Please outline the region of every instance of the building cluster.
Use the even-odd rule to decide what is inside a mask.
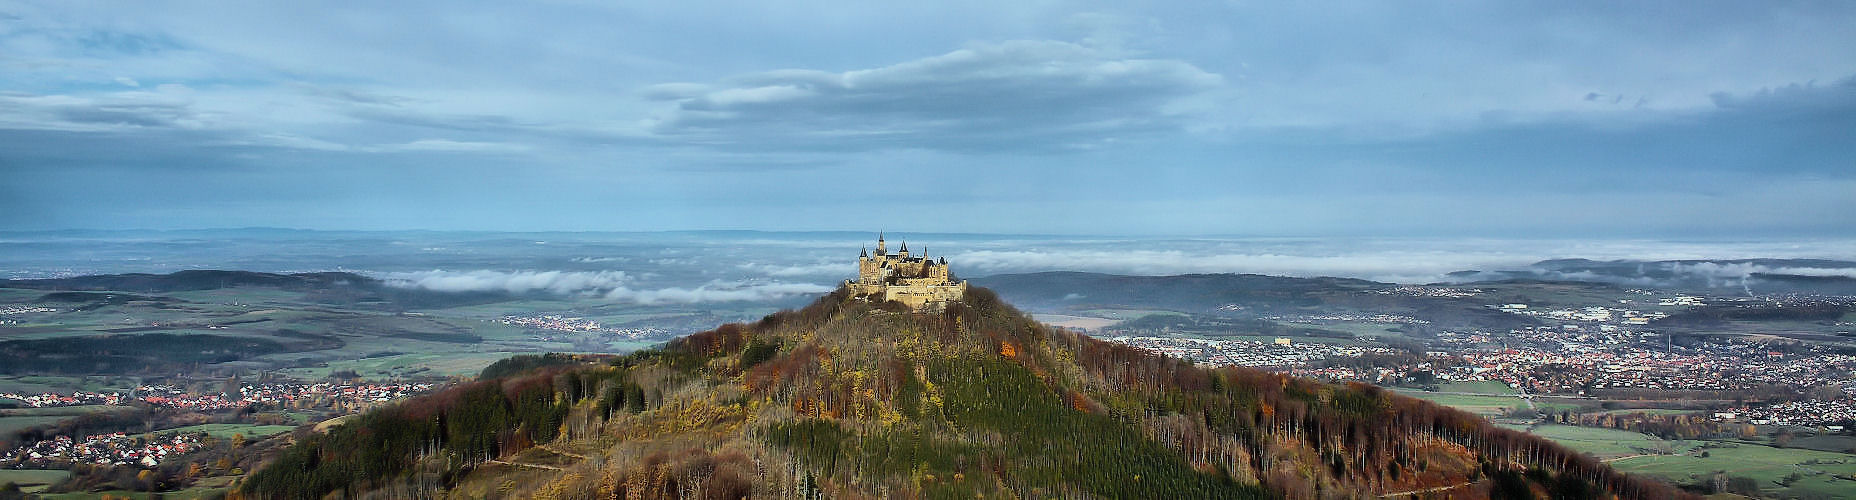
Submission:
[[[1463,298],[1476,296],[1482,294],[1484,290],[1477,288],[1423,287],[1425,286],[1400,286],[1395,288],[1374,290],[1373,293],[1384,295],[1398,295],[1415,297],[1438,298]]]
[[[181,455],[197,449],[204,433],[177,433],[166,436],[129,435],[121,432],[87,436],[79,440],[68,436],[59,436],[0,453],[0,466],[11,468],[40,468],[63,467],[73,464],[155,467],[168,457]]]
[[[1419,319],[1411,316],[1394,314],[1338,313],[1325,314],[1274,316],[1266,316],[1261,319],[1290,323],[1317,325],[1348,322],[1357,322],[1387,324],[1432,324],[1427,320]]]
[[[1390,348],[1303,342],[1297,342],[1284,338],[1267,342],[1236,339],[1224,340],[1143,336],[1118,336],[1109,339],[1115,342],[1202,364],[1221,366],[1231,365],[1283,369],[1307,368],[1322,360],[1333,358],[1357,357],[1375,354],[1393,354],[1398,351]]]
[[[54,308],[34,306],[16,305],[0,305],[0,316],[6,316],[28,314],[53,313],[59,311]]]
[[[672,332],[658,328],[605,328],[599,321],[591,319],[558,315],[535,315],[529,316],[509,315],[494,320],[501,324],[524,327],[556,332],[570,333],[597,334],[633,340],[668,336]],[[551,336],[540,336],[537,340],[562,340]]]
[[[242,385],[235,394],[210,393],[196,394],[172,385],[142,385],[127,394],[119,392],[92,392],[82,391],[65,394],[48,393],[34,394],[0,393],[0,398],[17,400],[31,407],[53,407],[87,405],[127,405],[136,402],[157,406],[202,411],[242,408],[254,404],[298,407],[300,401],[338,407],[359,407],[393,400],[428,391],[435,387],[432,383],[388,382],[326,383],[270,383]]]
[[[1778,403],[1760,406],[1745,406],[1714,413],[1714,419],[1718,421],[1743,422],[1759,425],[1832,426],[1838,426],[1836,430],[1841,430],[1841,426],[1847,422],[1856,421],[1856,401],[1845,399],[1836,400],[1813,400]]]
[[[112,392],[106,393],[100,392],[79,391],[68,394],[47,393],[35,394],[4,392],[0,392],[0,399],[5,399],[18,401],[29,407],[37,408],[94,405],[116,405],[125,404],[126,396],[120,393]]]
[[[1498,306],[1501,311],[1560,322],[1562,329],[1577,331],[1595,327],[1604,331],[1616,330],[1617,325],[1646,326],[1652,321],[1666,317],[1668,313],[1658,312],[1648,312],[1631,309],[1617,308],[1602,306],[1592,306],[1579,308],[1539,309],[1530,308],[1527,304],[1511,303]],[[1595,323],[1598,325],[1582,325],[1571,322],[1582,322]]]
[[[1252,366],[1332,380],[1352,380],[1376,383],[1395,383],[1415,372],[1426,372],[1439,381],[1498,381],[1530,394],[1589,395],[1596,391],[1664,390],[1753,391],[1776,387],[1837,387],[1856,395],[1856,357],[1828,348],[1799,345],[1780,347],[1763,341],[1742,339],[1688,340],[1677,346],[1667,336],[1636,327],[1665,314],[1604,306],[1538,310],[1523,303],[1492,306],[1508,312],[1555,320],[1544,326],[1520,328],[1503,333],[1446,330],[1437,333],[1436,344],[1445,349],[1418,356],[1379,356],[1366,363],[1344,361],[1349,358],[1388,353],[1391,349],[1304,343],[1283,343],[1128,336],[1113,340],[1204,364]],[[1281,322],[1372,321],[1399,317],[1357,314],[1265,318]],[[1680,295],[1668,301],[1689,305],[1700,299]]]
[[[6,306],[0,306],[0,325],[11,325],[20,324],[20,320],[8,316],[14,316],[30,314],[52,313],[57,311],[57,309],[45,307],[8,305]]]

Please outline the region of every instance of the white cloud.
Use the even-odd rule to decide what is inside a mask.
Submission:
[[[614,301],[644,304],[721,302],[728,301],[767,301],[798,295],[817,294],[831,291],[834,287],[809,283],[750,282],[746,281],[727,282],[717,281],[695,287],[671,287],[651,289],[632,288],[633,277],[622,271],[576,272],[562,271],[500,271],[490,270],[456,271],[433,270],[429,271],[385,273],[380,276],[390,286],[446,292],[504,292],[517,294],[543,292],[561,295],[600,297]]]
[[[1693,243],[1689,242],[1447,239],[1439,240],[1337,240],[1307,241],[1259,239],[1255,240],[1202,240],[1163,242],[1079,244],[1055,241],[1039,243],[1046,247],[1024,250],[978,250],[955,253],[948,257],[954,272],[971,276],[1046,271],[1079,271],[1139,275],[1166,275],[1200,273],[1247,273],[1303,277],[1324,276],[1349,277],[1396,283],[1430,283],[1450,280],[1447,274],[1459,271],[1529,270],[1532,264],[1548,259],[1575,258],[1640,261],[1766,258],[1814,258],[1856,260],[1856,251],[1839,249],[1856,248],[1856,242],[1844,240],[1815,241],[1805,245],[1794,242]],[[1737,281],[1755,273],[1843,276],[1856,274],[1854,268],[1774,268],[1749,264],[1673,264],[1675,273]],[[1615,279],[1595,275],[1558,272],[1541,276],[1568,279]],[[1654,284],[1647,278],[1638,284]]]
[[[564,295],[597,293],[621,287],[629,280],[627,274],[621,271],[575,272],[551,271],[495,271],[491,270],[457,271],[434,270],[414,272],[388,273],[382,277],[389,285],[449,292],[476,292],[493,291],[514,293],[547,292]]]
[[[737,266],[741,269],[770,276],[781,277],[829,275],[849,275],[855,272],[855,268],[850,261],[844,262],[824,262],[807,265],[783,265],[756,263],[751,262],[741,264]]]
[[[622,287],[606,293],[605,298],[648,305],[664,303],[687,303],[745,301],[764,301],[784,298],[797,295],[819,294],[832,291],[834,287],[807,283],[716,283],[691,288],[674,287],[651,290],[638,290]]]

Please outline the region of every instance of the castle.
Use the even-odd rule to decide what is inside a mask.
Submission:
[[[969,286],[966,281],[954,281],[944,257],[937,261],[926,256],[912,257],[904,241],[895,255],[888,253],[883,236],[879,234],[874,256],[865,248],[859,256],[859,275],[855,281],[847,280],[844,285],[856,295],[875,302],[892,301],[901,302],[916,311],[931,311],[943,309],[947,303],[960,300]]]

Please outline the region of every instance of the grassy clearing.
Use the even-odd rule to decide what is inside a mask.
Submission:
[[[0,418],[0,435],[5,435],[22,430],[43,425],[49,425],[71,417],[59,416],[5,416]]]
[[[48,416],[65,417],[80,416],[93,413],[110,412],[124,412],[133,411],[134,407],[122,406],[94,405],[84,405],[80,406],[51,407],[43,408],[19,408],[0,411],[0,416],[13,417],[38,416]]]
[[[72,406],[70,407],[36,408],[16,408],[0,410],[0,435],[3,435],[37,426],[54,424],[60,421],[92,413],[133,411],[132,407],[116,406]]]
[[[1474,381],[1472,382],[1449,382],[1440,384],[1438,392],[1446,392],[1469,393],[1499,395],[1515,395],[1516,391],[1501,381]]]
[[[267,436],[293,431],[296,426],[221,423],[203,424],[160,431],[153,434],[184,433],[204,432],[215,437],[230,438],[236,435],[242,435],[248,438]]]
[[[1613,429],[1548,424],[1531,427],[1528,432],[1548,438],[1579,451],[1605,459],[1653,453],[1672,453],[1679,449],[1693,448],[1693,444],[1686,442],[1666,441],[1656,437],[1635,432]]]
[[[457,352],[453,353],[435,353],[405,354],[359,359],[332,361],[321,367],[293,368],[278,371],[288,376],[305,379],[322,379],[334,371],[353,370],[364,378],[381,379],[401,377],[409,375],[434,376],[474,375],[493,362],[510,356],[516,353],[493,353]]]
[[[0,469],[0,484],[13,483],[19,485],[24,492],[31,493],[38,492],[51,485],[63,480],[71,474],[66,470],[20,470]]]
[[[1748,444],[1725,444],[1715,448],[1694,447],[1695,442],[1685,442],[1688,448],[1677,447],[1677,455],[1631,457],[1610,462],[1614,467],[1627,472],[1657,475],[1679,481],[1695,481],[1721,471],[1731,476],[1746,476],[1758,480],[1764,493],[1777,496],[1792,496],[1810,493],[1840,498],[1856,498],[1856,481],[1837,479],[1833,475],[1856,475],[1856,455],[1791,448],[1778,448]],[[1801,477],[1787,488],[1778,483],[1795,472]],[[1702,451],[1707,451],[1710,457],[1700,457]]]
[[[1526,429],[1533,433],[1606,460],[1614,467],[1624,472],[1657,476],[1681,483],[1702,482],[1717,473],[1752,478],[1760,482],[1763,494],[1782,497],[1811,496],[1842,498],[1856,498],[1856,481],[1835,478],[1836,475],[1856,476],[1856,455],[1797,448],[1779,448],[1751,443],[1685,440],[1665,440],[1644,434],[1620,430],[1559,425],[1539,425]],[[1799,477],[1788,486],[1780,483],[1794,473]]]
[[[118,498],[127,498],[137,500],[146,500],[157,498],[168,500],[190,500],[216,498],[228,490],[225,488],[187,488],[189,489],[154,494],[142,492],[133,492],[120,490],[89,493],[91,492],[48,494],[38,497],[44,500],[92,500],[106,494]]]
[[[1321,329],[1349,333],[1361,338],[1382,336],[1393,337],[1402,337],[1403,333],[1392,330],[1399,325],[1365,322],[1333,322],[1312,326]],[[1311,325],[1289,323],[1282,323],[1288,326],[1297,327],[1307,327]]]
[[[1516,407],[1525,407],[1526,403],[1518,397],[1512,396],[1485,395],[1443,394],[1402,388],[1395,390],[1401,394],[1431,401],[1438,404],[1455,408],[1484,416],[1501,415]]]

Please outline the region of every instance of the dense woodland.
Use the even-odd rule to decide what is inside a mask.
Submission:
[[[1362,384],[1335,385],[1242,368],[1211,369],[1038,324],[980,288],[942,313],[916,314],[894,304],[867,304],[839,291],[802,310],[777,313],[753,324],[732,324],[621,358],[600,360],[530,357],[494,368],[476,382],[365,414],[322,434],[308,434],[240,485],[239,494],[263,498],[422,494],[444,489],[466,496],[560,498],[931,497],[1003,496],[1081,498],[1342,498],[1412,492],[1443,496],[1517,498],[1670,498],[1681,494],[1661,482],[1617,473],[1597,460],[1534,436],[1493,426],[1478,417]]]

